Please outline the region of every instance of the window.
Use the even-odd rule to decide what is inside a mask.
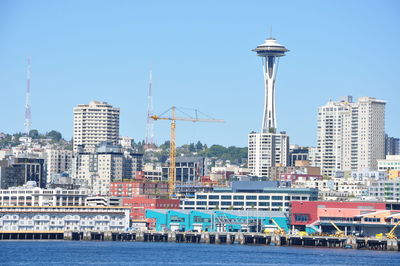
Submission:
[[[244,196],[236,195],[234,196],[234,200],[243,200],[244,198]]]
[[[230,200],[232,199],[232,196],[230,195],[223,195],[222,194],[221,199],[225,199]]]
[[[283,196],[272,196],[272,200],[282,200],[283,198]]]
[[[259,200],[269,200],[270,198],[270,196],[259,196]]]
[[[207,199],[207,195],[196,195],[196,199]]]
[[[257,198],[257,196],[246,196],[246,199],[249,200],[256,200]]]
[[[211,199],[219,199],[219,195],[209,195],[208,198]]]
[[[300,215],[295,215],[295,221],[302,222],[307,222],[308,220],[308,215],[303,215],[304,214]]]
[[[379,222],[382,220],[379,218],[365,218],[364,221],[367,222]]]
[[[236,206],[244,206],[244,202],[234,202],[233,205]]]

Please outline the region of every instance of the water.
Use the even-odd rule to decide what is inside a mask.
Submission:
[[[358,265],[400,265],[400,252],[341,249],[282,247],[262,246],[197,244],[173,243],[114,242],[76,241],[0,241],[0,265]]]

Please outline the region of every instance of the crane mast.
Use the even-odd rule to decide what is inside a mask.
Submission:
[[[170,162],[169,171],[169,179],[168,183],[170,188],[168,188],[170,197],[172,198],[174,194],[176,182],[176,121],[202,122],[218,122],[220,123],[225,121],[211,118],[205,119],[198,118],[198,112],[199,111],[195,110],[195,118],[191,117],[176,117],[176,113],[177,107],[173,106],[159,116],[155,115],[151,115],[150,118],[154,120],[171,120],[170,131],[170,149],[169,158]],[[171,116],[169,117],[162,116],[169,111],[171,111]]]
[[[169,192],[170,198],[173,194],[175,189],[176,175],[176,145],[175,140],[176,136],[175,132],[176,126],[175,113],[175,109],[174,105],[171,109],[172,116],[173,120],[171,120],[170,137],[170,156],[169,181]]]

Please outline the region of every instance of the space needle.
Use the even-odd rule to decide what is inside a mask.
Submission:
[[[262,125],[262,133],[276,133],[276,124],[275,101],[275,80],[279,59],[279,57],[285,56],[285,53],[289,51],[286,47],[278,43],[276,39],[272,38],[267,38],[264,43],[258,46],[254,49],[252,51],[256,52],[258,56],[262,57],[263,66],[264,82],[265,92],[264,111]]]

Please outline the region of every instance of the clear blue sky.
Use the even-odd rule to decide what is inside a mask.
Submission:
[[[274,36],[291,51],[281,59],[277,76],[277,114],[278,130],[285,130],[291,136],[291,143],[303,145],[315,145],[317,107],[345,95],[378,97],[387,101],[386,130],[390,135],[400,137],[400,51],[400,1],[176,1],[39,1],[0,0],[0,7],[0,131],[10,133],[23,131],[24,115],[24,98],[26,78],[26,60],[29,55],[32,61],[32,127],[44,132],[56,129],[69,139],[72,135],[72,111],[74,106],[94,100],[105,101],[121,109],[120,134],[140,140],[144,139],[146,118],[148,77],[149,68],[153,68],[154,110],[160,114],[172,105],[196,108],[214,117],[226,120],[223,124],[177,122],[177,143],[182,144],[199,140],[208,144],[246,146],[249,131],[260,131],[264,97],[261,62],[251,50],[263,42],[272,26]],[[158,145],[169,138],[169,122],[155,122],[155,135]]]

